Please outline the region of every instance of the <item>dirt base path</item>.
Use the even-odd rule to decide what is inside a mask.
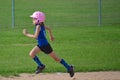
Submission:
[[[24,74],[26,73],[20,74],[20,76],[19,77],[11,76],[7,78],[3,77],[0,77],[0,80],[120,80],[120,71],[113,72],[109,71],[111,72],[90,72],[82,73],[84,72],[76,73],[75,72],[75,76],[72,78],[70,78],[68,73],[42,73],[35,75],[37,74]]]

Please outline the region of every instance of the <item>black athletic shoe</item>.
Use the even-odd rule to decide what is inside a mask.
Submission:
[[[71,75],[69,76],[72,77],[74,76],[74,67],[72,66],[70,66],[70,70],[67,72]]]
[[[42,72],[43,69],[45,69],[45,65],[41,66],[38,66],[35,73],[37,74],[41,72]]]

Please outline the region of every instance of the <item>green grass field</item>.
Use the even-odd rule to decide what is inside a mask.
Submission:
[[[85,71],[107,71],[111,70],[115,71],[120,70],[120,45],[120,38],[119,40],[120,34],[120,27],[118,26],[113,27],[111,26],[106,26],[102,27],[75,27],[77,28],[72,27],[66,28],[68,27],[59,27],[61,28],[54,27],[53,29],[53,33],[55,37],[55,41],[53,42],[51,42],[51,44],[55,51],[60,57],[65,59],[66,61],[75,66],[75,70],[78,72]],[[28,54],[31,49],[36,45],[36,43],[34,39],[27,38],[21,34],[22,29],[14,29],[16,30],[12,30],[0,31],[1,36],[0,43],[0,55],[1,53],[0,60],[0,74],[3,75],[15,75],[19,73],[33,73],[36,67],[36,65],[32,59],[30,58]],[[43,72],[65,72],[66,70],[61,65],[57,63],[48,56],[42,53],[43,54],[39,54],[39,56],[40,58],[47,67],[45,71]]]
[[[120,71],[120,25],[119,20],[120,22],[119,15],[120,11],[119,10],[119,5],[115,8],[110,8],[114,6],[113,4],[118,4],[118,3],[114,1],[110,1],[107,3],[103,3],[106,4],[110,4],[112,5],[104,6],[103,10],[106,14],[104,15],[107,15],[106,11],[111,12],[109,11],[113,10],[113,12],[109,13],[107,17],[103,15],[103,22],[102,22],[104,26],[97,26],[98,22],[97,16],[98,18],[97,1],[95,0],[91,1],[87,0],[88,1],[80,0],[63,0],[58,1],[54,0],[50,0],[52,1],[45,0],[41,1],[37,0],[38,1],[29,0],[29,4],[28,1],[24,0],[19,1],[15,1],[16,5],[15,12],[15,19],[16,25],[14,29],[11,28],[11,17],[6,14],[11,14],[10,11],[11,11],[10,7],[11,5],[9,0],[6,0],[9,2],[7,3],[3,0],[0,4],[1,7],[0,34],[0,75],[6,76],[9,75],[17,75],[20,73],[33,73],[37,66],[34,62],[29,56],[28,54],[31,49],[37,44],[35,40],[25,37],[22,33],[22,29],[24,28],[28,29],[30,33],[34,33],[34,27],[32,27],[31,18],[30,20],[29,15],[33,13],[36,10],[41,10],[46,13],[47,17],[46,24],[51,26],[55,40],[54,42],[50,42],[56,53],[62,58],[63,58],[69,63],[75,66],[75,71],[77,72],[98,71]],[[48,56],[42,53],[43,54],[38,54],[38,55],[43,63],[47,66],[45,70],[42,72],[66,72],[65,68],[63,66],[56,62]],[[111,15],[114,16],[118,16],[116,17],[111,17]],[[27,3],[26,6],[22,4]],[[119,12],[114,13],[114,11],[118,11]],[[2,12],[5,11],[5,13]],[[3,16],[8,16],[6,17]]]

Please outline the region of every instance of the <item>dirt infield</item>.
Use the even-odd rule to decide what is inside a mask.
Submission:
[[[24,74],[26,73],[20,74],[20,76],[19,77],[11,76],[7,78],[3,77],[0,77],[0,80],[120,80],[120,71],[116,71],[116,72],[111,71],[109,72],[90,72],[82,73],[84,72],[76,73],[74,77],[75,78],[70,78],[68,74],[66,73],[42,73],[35,75],[37,74]]]

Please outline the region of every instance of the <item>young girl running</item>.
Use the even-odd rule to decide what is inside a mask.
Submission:
[[[39,11],[35,11],[30,17],[33,19],[33,23],[35,26],[35,30],[34,34],[29,34],[27,30],[25,29],[23,29],[23,34],[28,37],[36,39],[38,43],[38,45],[33,48],[30,52],[29,54],[32,59],[36,62],[38,66],[36,72],[35,72],[36,74],[40,73],[44,68],[45,70],[45,66],[36,55],[37,55],[37,53],[41,52],[41,51],[47,54],[51,57],[56,61],[62,64],[67,70],[67,71],[70,75],[70,77],[73,77],[74,75],[74,70],[73,66],[69,65],[65,60],[58,57],[53,50],[46,38],[46,34],[45,30],[48,30],[50,36],[50,40],[53,41],[54,39],[54,37],[53,36],[50,28],[44,25],[45,19],[45,15],[44,13]]]

